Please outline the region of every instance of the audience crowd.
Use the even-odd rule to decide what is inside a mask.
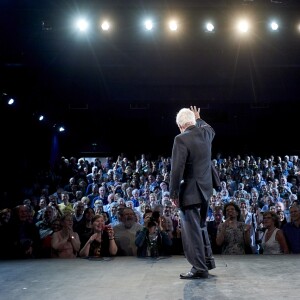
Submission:
[[[108,256],[135,256],[140,258],[176,255],[183,255],[181,240],[180,220],[177,208],[171,203],[168,188],[171,169],[171,157],[162,157],[152,160],[142,154],[140,158],[131,161],[121,153],[115,161],[109,156],[102,161],[98,158],[88,159],[82,158],[78,159],[62,157],[54,168],[40,173],[30,189],[24,190],[24,197],[17,206],[0,207],[0,238],[2,242],[0,253],[0,259],[51,258],[100,258]],[[300,254],[300,206],[298,201],[300,196],[300,161],[296,155],[290,155],[263,158],[250,156],[223,157],[218,153],[212,162],[219,174],[221,185],[213,194],[210,201],[207,220],[209,236],[214,254]]]

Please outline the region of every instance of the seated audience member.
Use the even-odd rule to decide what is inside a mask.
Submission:
[[[44,211],[43,216],[41,221],[39,221],[35,224],[39,231],[40,238],[41,242],[41,246],[40,253],[39,257],[46,258],[50,258],[51,256],[51,246],[49,249],[48,245],[47,241],[48,241],[47,237],[52,236],[53,232],[53,230],[52,223],[55,217],[55,208],[51,206],[47,206]]]
[[[69,202],[73,204],[74,203],[77,201],[80,201],[81,197],[82,199],[83,193],[84,192],[78,190],[78,186],[77,184],[73,184],[71,187],[71,191],[69,193],[68,191],[69,197]]]
[[[106,192],[106,190],[105,186],[101,185],[98,189],[98,196],[96,196],[90,204],[90,207],[94,208],[95,201],[97,200],[101,200],[103,204],[103,205],[107,205],[108,203]]]
[[[45,196],[41,196],[39,202],[39,208],[36,212],[34,216],[34,219],[35,223],[42,220],[44,211],[47,206],[47,201]]]
[[[282,229],[286,239],[290,253],[295,254],[300,254],[300,206],[299,204],[295,204],[290,207],[290,213],[291,221],[284,225]]]
[[[59,204],[63,202],[61,196],[64,191],[62,187],[58,187],[56,190],[56,192],[52,193],[54,194],[49,195],[49,201],[51,197],[54,197],[56,199],[56,203]]]
[[[119,223],[118,214],[118,205],[119,204],[115,203],[111,206],[111,209],[109,213],[109,221],[111,226],[114,226],[118,224]]]
[[[132,198],[130,199],[133,203],[133,207],[135,208],[139,207],[140,203],[139,191],[140,190],[136,188],[132,190]]]
[[[118,208],[125,208],[126,207],[126,203],[124,199],[125,198],[119,198],[117,202],[118,206]]]
[[[276,213],[279,219],[279,227],[281,230],[286,223],[287,223],[284,212],[282,211],[277,211]]]
[[[144,228],[136,233],[135,245],[137,246],[137,257],[150,257],[167,256],[171,254],[172,239],[170,237],[167,231],[167,223],[164,216],[160,216],[158,212],[153,212],[150,210],[143,215],[144,221]]]
[[[84,210],[84,212],[83,217],[81,221],[75,226],[77,227],[73,227],[73,230],[77,232],[79,236],[81,243],[82,247],[83,246],[90,236],[90,235],[92,231],[92,218],[93,218],[95,214],[93,209],[89,207]]]
[[[239,206],[233,202],[230,202],[225,204],[223,213],[225,218],[225,222],[221,223],[218,228],[216,242],[217,246],[222,246],[222,254],[226,254],[235,255],[245,254],[246,246],[250,246],[250,225],[244,223],[240,221],[240,215],[241,215]]]
[[[86,196],[80,197],[80,200],[77,201],[81,201],[84,205],[84,209],[89,208],[87,207],[91,207],[89,206],[90,202],[89,198]],[[82,195],[82,192],[81,191],[77,191],[80,192]]]
[[[73,204],[69,202],[69,194],[66,192],[64,191],[61,193],[62,201],[58,206],[61,213],[64,214],[68,212],[73,213]]]
[[[73,207],[74,211],[73,218],[73,230],[77,232],[77,229],[80,225],[83,219],[84,214],[84,210],[85,206],[84,205],[81,201],[78,201],[74,203]]]
[[[49,196],[49,201],[48,206],[50,206],[54,208],[55,210],[55,217],[61,217],[62,214],[58,206],[57,199],[57,197],[52,195]]]
[[[80,247],[80,241],[79,237],[77,233],[73,231],[73,217],[71,213],[67,213],[62,216],[60,220],[62,229],[54,233],[52,237],[51,246],[53,250],[52,255],[53,258],[76,258],[78,254]]]
[[[5,208],[0,211],[0,226],[6,225],[10,223],[11,221],[12,212],[10,208]]]
[[[156,194],[153,192],[149,195],[149,202],[151,209],[154,209],[156,205],[160,204],[158,203]]]
[[[89,201],[90,207],[94,208],[94,204],[95,198],[98,198],[99,196],[99,186],[98,184],[94,184],[92,187],[92,189],[91,193],[85,195],[89,198]]]
[[[213,254],[221,254],[222,252],[222,247],[221,247],[216,244],[216,240],[218,228],[219,226],[222,222],[223,214],[222,209],[220,206],[216,206],[213,212],[213,220],[208,222],[207,223],[207,229],[210,241]]]
[[[136,222],[136,217],[135,213],[133,209],[129,207],[124,207],[126,208],[119,209],[119,221],[121,222],[113,227],[115,234],[115,238],[118,249],[117,256],[137,256],[137,248],[135,244],[135,240],[137,231],[142,230],[143,226]]]
[[[256,232],[257,226],[256,217],[255,213],[250,211],[251,207],[248,208],[246,203],[245,199],[241,199],[240,202],[241,217],[241,221],[244,221],[244,223],[250,225],[250,236],[251,246],[253,254],[257,253],[258,249],[259,251],[257,244],[256,246],[256,241],[255,236],[256,238]]]
[[[52,256],[52,251],[53,251],[51,246],[52,238],[53,233],[58,231],[61,230],[62,226],[61,228],[60,218],[55,218],[51,223],[51,233],[46,236],[42,239],[41,252],[41,253],[40,257],[45,258],[51,258]]]
[[[170,201],[170,193],[168,192],[164,192],[162,196],[161,203],[163,205],[165,205],[165,202]]]
[[[64,189],[64,191],[71,193],[72,191],[72,186],[76,183],[76,179],[75,177],[71,177],[70,179],[69,177],[69,182],[65,185],[63,189]]]
[[[284,211],[284,203],[282,202],[277,202],[275,205],[275,212],[282,211]]]
[[[88,240],[85,244],[80,251],[79,256],[82,257],[105,257],[112,256],[116,255],[117,251],[117,246],[115,242],[114,235],[114,231],[112,227],[105,225],[105,220],[103,216],[96,214],[92,219],[92,230],[91,235]]]
[[[166,227],[165,231],[168,233],[170,238],[172,239],[173,237],[173,230],[174,232],[172,217],[172,203],[169,199],[168,201],[165,201],[163,207],[163,214],[162,214],[164,218],[162,221],[166,223]]]
[[[94,204],[94,207],[95,215],[98,214],[98,215],[102,214],[105,215],[106,224],[107,226],[110,222],[109,221],[109,213],[104,211],[103,207],[103,203],[102,200],[96,200]]]
[[[263,222],[265,230],[262,240],[261,247],[262,245],[263,254],[288,254],[289,252],[285,237],[284,236],[283,232],[279,228],[279,219],[276,213],[271,211],[268,211],[263,214]]]
[[[38,229],[35,224],[30,222],[31,218],[28,217],[30,213],[26,205],[18,205],[13,211],[13,216],[12,221],[8,229],[9,239],[6,243],[11,243],[10,254],[10,258],[22,259],[27,258],[38,258],[40,253],[40,238]]]
[[[162,202],[163,196],[164,198],[164,193],[169,193],[168,190],[168,183],[166,181],[162,181],[159,186],[160,186],[160,189],[157,194],[157,199],[160,203],[164,204]]]

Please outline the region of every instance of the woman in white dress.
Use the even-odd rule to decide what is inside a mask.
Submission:
[[[263,222],[265,230],[265,232],[262,238],[262,242],[263,254],[288,254],[289,252],[286,240],[283,233],[281,229],[279,229],[279,219],[276,213],[272,211],[268,211],[263,214]]]

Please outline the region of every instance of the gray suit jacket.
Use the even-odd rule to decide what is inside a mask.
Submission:
[[[211,161],[211,146],[215,133],[212,127],[205,122],[204,120],[198,119],[196,126],[191,126],[175,137],[172,152],[170,187],[170,198],[179,198],[179,205],[182,209],[187,206],[204,204],[206,206],[213,192]]]

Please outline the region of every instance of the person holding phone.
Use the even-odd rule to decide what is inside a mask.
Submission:
[[[92,232],[88,240],[80,251],[79,254],[80,257],[107,257],[116,255],[118,249],[114,237],[114,231],[111,225],[105,225],[105,217],[101,214],[96,214],[92,219]]]

